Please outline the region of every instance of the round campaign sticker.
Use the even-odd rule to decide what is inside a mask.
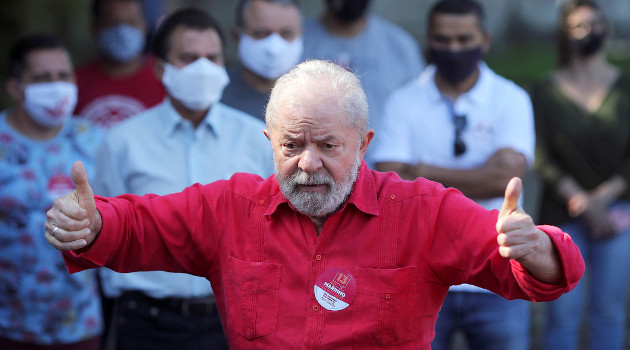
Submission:
[[[71,178],[69,176],[62,174],[57,175],[53,176],[49,179],[47,186],[48,194],[50,198],[55,199],[58,197],[65,195],[69,193],[74,189],[74,185]]]
[[[350,272],[344,269],[335,267],[325,270],[317,279],[314,288],[314,294],[320,305],[329,310],[334,311],[344,310],[354,299],[356,292],[356,281]]]

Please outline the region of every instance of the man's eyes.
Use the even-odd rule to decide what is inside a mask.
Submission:
[[[327,151],[334,150],[338,148],[338,144],[327,143],[323,143],[319,145],[320,149]],[[288,150],[296,150],[300,148],[301,144],[296,143],[292,142],[288,142],[283,144],[283,147]]]
[[[284,147],[289,150],[294,150],[298,148],[298,144],[296,143],[289,142],[284,144]]]

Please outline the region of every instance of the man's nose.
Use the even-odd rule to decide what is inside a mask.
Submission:
[[[298,166],[301,170],[308,174],[314,173],[322,167],[322,163],[321,156],[319,150],[315,147],[310,146],[303,151],[299,161]]]
[[[447,48],[448,50],[452,52],[458,52],[463,50],[464,49],[464,45],[463,45],[459,42],[456,40],[452,40],[448,43]]]

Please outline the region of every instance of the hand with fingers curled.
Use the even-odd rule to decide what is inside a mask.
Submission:
[[[93,242],[100,231],[102,223],[100,215],[96,208],[93,192],[88,182],[85,168],[81,162],[74,162],[72,169],[72,179],[76,188],[72,192],[55,200],[53,206],[47,213],[47,219],[45,223],[45,232],[46,238],[51,245],[59,250],[77,250],[87,247]]]
[[[498,216],[496,227],[497,233],[497,240],[501,256],[517,261],[523,265],[533,277],[542,282],[552,284],[559,283],[562,275],[560,263],[556,250],[549,236],[541,230],[537,228],[532,219],[518,204],[522,189],[522,183],[520,178],[516,177],[511,179],[506,188],[504,201]]]

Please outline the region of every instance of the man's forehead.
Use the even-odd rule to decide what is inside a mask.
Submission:
[[[197,50],[201,49],[218,53],[222,53],[221,38],[218,33],[214,28],[209,28],[201,29],[189,27],[184,25],[180,25],[175,28],[172,33],[170,39],[172,48],[183,49],[188,50],[193,49]]]
[[[34,50],[27,54],[25,62],[26,62],[26,71],[34,72],[44,70],[72,70],[72,65],[69,54],[65,49],[59,48],[55,48],[53,49],[48,49]]]
[[[274,27],[290,25],[300,25],[301,21],[301,15],[300,11],[296,6],[289,4],[272,3],[270,2],[259,0],[254,0],[249,3],[246,8],[244,14],[245,25],[273,26]]]
[[[105,1],[100,4],[101,14],[99,20],[107,22],[112,21],[139,20],[143,20],[142,10],[142,6],[139,1],[123,0],[116,0],[114,1]]]
[[[300,134],[305,132],[322,137],[325,135],[335,135],[339,133],[347,132],[348,124],[347,112],[336,103],[326,103],[326,101],[316,101],[309,103],[289,103],[283,106],[279,114],[278,123],[278,127],[281,132],[285,134]]]
[[[462,14],[442,13],[436,13],[432,19],[431,30],[432,34],[449,35],[459,35],[467,33],[483,32],[478,16],[473,13]]]

